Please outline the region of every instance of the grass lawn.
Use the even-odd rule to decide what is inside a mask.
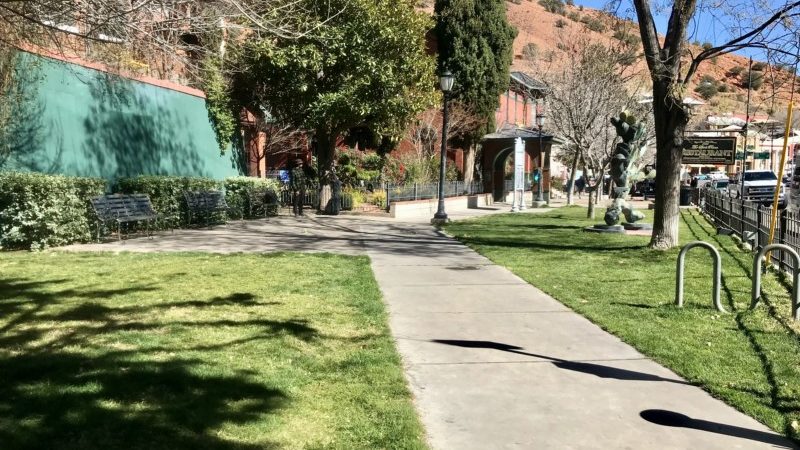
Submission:
[[[379,290],[365,257],[292,254],[268,255],[116,255],[48,253],[0,253],[0,448],[148,449],[379,448],[425,448],[424,439],[388,328]]]
[[[585,233],[582,228],[603,220],[587,220],[585,208],[572,207],[557,210],[543,215],[527,214],[495,216],[449,224],[446,230],[479,252],[507,268],[690,381],[777,431],[797,440],[800,435],[800,327],[790,321],[790,303],[787,287],[770,275],[763,280],[766,303],[753,313],[748,311],[753,256],[739,250],[731,238],[716,235],[713,227],[695,210],[682,210],[681,241],[706,240],[719,247],[723,257],[723,305],[733,314],[719,314],[711,305],[711,261],[705,249],[693,249],[687,257],[686,306],[683,310],[674,307],[675,267],[678,251],[658,252],[646,249],[648,238],[642,237]]]

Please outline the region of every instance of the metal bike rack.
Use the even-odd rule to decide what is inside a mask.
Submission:
[[[719,311],[723,313],[727,311],[722,307],[720,299],[721,275],[721,257],[719,252],[712,244],[702,241],[694,241],[684,246],[681,250],[678,257],[676,275],[676,305],[683,308],[684,298],[684,285],[685,257],[687,252],[691,249],[697,247],[702,247],[706,248],[714,259],[713,272],[713,291],[712,296],[714,307]]]
[[[771,244],[762,248],[756,256],[753,267],[753,281],[751,293],[751,304],[749,309],[753,309],[759,305],[761,294],[761,278],[762,260],[766,254],[772,250],[779,250],[787,252],[791,257],[794,263],[793,268],[792,305],[792,316],[794,320],[800,319],[800,291],[797,286],[800,286],[800,256],[795,250],[788,246],[783,244]]]

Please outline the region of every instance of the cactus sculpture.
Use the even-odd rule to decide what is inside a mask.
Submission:
[[[632,224],[643,219],[645,214],[633,209],[628,200],[630,190],[629,181],[635,175],[634,171],[635,163],[642,155],[646,147],[646,143],[642,142],[645,131],[644,123],[638,122],[633,115],[623,112],[610,120],[615,127],[616,131],[622,142],[618,143],[613,151],[610,168],[610,175],[615,185],[615,189],[612,193],[612,203],[608,208],[604,217],[605,223],[609,226],[617,225],[622,214],[628,223]]]

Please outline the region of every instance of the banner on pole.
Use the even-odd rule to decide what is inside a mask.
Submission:
[[[524,174],[525,166],[525,146],[521,138],[517,138],[515,142],[514,163],[515,170],[514,175],[514,182],[515,190],[525,190],[525,184]]]

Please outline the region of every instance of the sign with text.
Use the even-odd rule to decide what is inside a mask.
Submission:
[[[525,145],[520,137],[516,139],[514,157],[515,171],[514,180],[515,190],[525,190],[525,179],[524,175],[525,167]]]
[[[733,165],[735,162],[737,137],[711,137],[689,136],[685,138],[685,143],[682,160],[682,164]]]

